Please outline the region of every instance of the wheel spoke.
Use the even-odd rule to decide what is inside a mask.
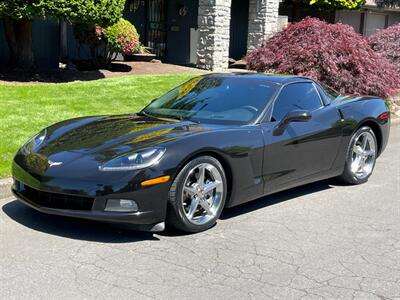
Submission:
[[[187,214],[187,217],[190,219],[192,219],[194,215],[194,214],[197,210],[199,203],[199,198],[197,197],[193,197],[191,202],[189,210]]]
[[[367,142],[368,142],[368,138],[366,134],[363,135],[362,145],[361,143],[361,148],[364,150],[366,150]]]
[[[358,155],[357,155],[351,166],[351,169],[353,173],[356,173],[360,168],[361,160],[362,160],[360,156]]]
[[[357,154],[358,155],[363,153],[363,149],[359,146],[355,146],[353,150],[353,152]]]
[[[200,165],[199,168],[199,176],[197,182],[200,188],[203,188],[205,179],[205,169],[204,165]]]
[[[199,203],[203,208],[206,212],[207,214],[212,215],[214,214],[212,213],[209,203],[205,200],[200,201]]]
[[[206,184],[205,183],[204,189],[203,187],[205,193],[208,193],[212,191],[222,184],[220,181],[213,181],[215,182],[210,182]]]
[[[364,155],[369,156],[375,156],[375,151],[371,150],[365,150],[364,153]]]
[[[357,169],[363,171],[364,168],[366,163],[365,159],[361,158],[359,164],[359,168]]]
[[[197,190],[194,188],[190,186],[184,186],[184,191],[191,196],[193,196],[197,194]]]

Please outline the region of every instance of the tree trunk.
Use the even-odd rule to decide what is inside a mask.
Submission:
[[[5,18],[4,21],[5,34],[6,38],[10,51],[10,66],[15,67],[26,69],[31,69],[34,65],[34,60],[32,46],[32,20],[26,19],[16,20],[9,18]]]

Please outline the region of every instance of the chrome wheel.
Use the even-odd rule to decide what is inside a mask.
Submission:
[[[222,176],[219,170],[211,164],[207,163],[201,163],[191,169],[185,179],[182,194],[182,206],[185,214],[190,223],[197,225],[201,225],[205,224],[215,217],[221,205],[224,194],[224,188]]]
[[[360,135],[356,136],[353,146],[351,160],[351,164],[350,168],[353,175],[359,179],[363,179],[369,176],[372,172],[374,166],[376,155],[376,144],[374,136],[369,132],[362,132]]]

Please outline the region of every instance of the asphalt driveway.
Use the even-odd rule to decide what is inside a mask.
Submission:
[[[316,183],[268,197],[226,211],[217,226],[206,232],[193,235],[182,235],[172,232],[159,234],[139,233],[99,223],[43,215],[24,206],[11,197],[0,201],[0,299],[22,298],[26,299],[123,298],[145,299],[149,298],[172,299],[182,298],[201,299],[246,299],[250,298],[265,299],[333,298],[390,299],[400,298],[400,127],[392,129],[391,140],[387,150],[378,161],[374,174],[368,183],[360,186],[342,186],[331,180]]]

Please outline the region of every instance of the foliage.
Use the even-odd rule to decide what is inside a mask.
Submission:
[[[250,69],[266,72],[282,73],[309,76],[326,84],[343,93],[360,94],[366,94],[387,97],[393,93],[399,88],[399,78],[395,69],[388,61],[373,51],[366,40],[354,31],[351,26],[340,24],[330,24],[317,19],[308,17],[298,23],[294,23],[265,42],[258,48],[249,53],[246,57]]]
[[[35,19],[47,17],[63,18],[71,22],[78,21],[82,23],[99,24],[103,26],[107,26],[118,21],[122,14],[126,0],[49,0],[2,0],[0,3],[0,17],[9,17],[17,20],[25,18],[28,19]]]
[[[120,53],[126,55],[133,54],[138,49],[139,45],[139,36],[137,32],[135,27],[128,21],[124,19],[120,19],[119,22],[104,29],[96,26],[96,33],[100,38],[104,40],[109,50],[111,56],[115,54]]]
[[[328,7],[334,9],[344,9],[351,10],[358,9],[363,5],[365,4],[365,0],[309,0],[309,4],[312,5],[324,7]]]
[[[60,84],[7,85],[3,85],[0,90],[1,103],[0,108],[0,157],[0,177],[10,176],[10,167],[13,156],[19,147],[38,131],[56,122],[70,118],[89,115],[114,114],[137,112],[152,100],[180,83],[194,76],[180,73],[179,75],[147,75],[113,78],[87,82],[79,82]]]
[[[372,49],[379,53],[388,60],[395,65],[400,75],[400,24],[398,24],[387,28],[388,29],[381,30],[376,33],[369,38],[368,41]]]
[[[149,47],[147,47],[140,43],[136,51],[134,52],[137,54],[149,54],[153,53],[150,51],[153,50]]]
[[[140,47],[139,36],[134,26],[128,21],[121,18],[116,24],[103,28],[97,25],[77,24],[74,27],[75,35],[80,42],[88,45],[92,52],[92,56],[94,60],[94,64],[98,66],[109,66],[111,62],[115,59],[118,54],[129,55],[136,53]]]

